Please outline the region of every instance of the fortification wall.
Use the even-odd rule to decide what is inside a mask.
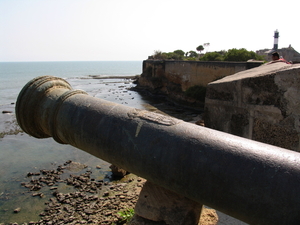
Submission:
[[[204,115],[205,126],[218,130],[258,141],[293,150],[300,151],[300,144],[299,140],[300,134],[300,64],[291,65],[280,62],[268,65],[265,65],[235,74],[208,84],[205,102],[205,117]]]
[[[261,62],[215,62],[193,61],[155,60],[144,60],[143,63],[143,72],[142,77],[148,78],[158,77],[162,77],[166,78],[169,82],[173,82],[181,85],[182,92],[183,91],[192,86],[198,85],[207,86],[208,83],[226,76],[248,69],[259,66],[263,63]]]
[[[184,103],[196,103],[200,100],[184,96],[184,93],[187,89],[196,85],[206,87],[208,83],[226,76],[255,67],[260,66],[263,62],[208,62],[196,61],[152,60],[145,60],[143,63],[143,72],[138,81],[138,85],[137,86],[151,91],[155,93],[168,95],[167,96],[171,99]]]

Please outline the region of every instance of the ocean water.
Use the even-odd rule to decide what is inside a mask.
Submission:
[[[132,76],[141,74],[142,70],[142,61],[105,61],[75,62],[70,62],[0,62],[0,105],[9,104],[15,101],[18,94],[21,89],[27,82],[36,77],[44,75],[49,75],[61,77],[69,81],[87,79],[92,75],[101,76]]]

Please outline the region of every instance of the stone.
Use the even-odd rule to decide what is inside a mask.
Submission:
[[[143,187],[140,193],[139,198],[135,207],[135,213],[139,216],[148,220],[159,222],[164,222],[165,224],[180,225],[197,225],[199,221],[202,209],[202,205],[189,199],[168,190],[164,188],[154,184],[147,181]]]
[[[15,209],[14,208],[14,213],[19,213],[21,210],[21,208],[19,207]]]
[[[203,210],[202,211],[200,220],[199,225],[217,225],[218,221],[218,216],[215,210],[214,209],[210,209],[203,207]]]
[[[124,177],[127,173],[127,171],[118,167],[115,165],[110,165],[110,167],[109,167],[112,171],[113,175],[117,177]]]

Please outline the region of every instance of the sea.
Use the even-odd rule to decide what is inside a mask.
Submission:
[[[8,104],[15,101],[19,92],[26,83],[32,79],[39,76],[48,75],[60,77],[66,79],[69,83],[69,80],[74,85],[81,83],[77,81],[91,80],[93,76],[105,77],[112,76],[132,76],[142,74],[142,61],[91,61],[77,62],[69,61],[67,62],[0,62],[0,105]]]
[[[51,196],[51,193],[46,194],[46,198],[34,198],[27,189],[20,184],[28,181],[27,173],[32,172],[37,172],[43,169],[53,169],[69,160],[81,163],[87,165],[92,172],[94,179],[109,179],[111,175],[110,164],[83,151],[69,145],[64,145],[56,143],[52,138],[38,139],[32,137],[23,132],[18,132],[19,129],[15,117],[15,105],[18,95],[27,82],[39,76],[48,75],[62,78],[69,82],[74,89],[80,89],[85,91],[92,96],[132,107],[169,115],[190,122],[198,118],[202,112],[195,110],[188,110],[172,103],[168,102],[164,99],[151,97],[132,90],[135,86],[132,78],[142,73],[142,61],[100,61],[78,62],[0,62],[0,223],[8,224],[16,222],[20,224],[39,220],[39,214],[44,208],[45,199]],[[21,208],[20,213],[14,213],[15,208]]]

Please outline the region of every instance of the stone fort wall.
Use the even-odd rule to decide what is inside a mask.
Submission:
[[[181,86],[181,90],[184,91],[192,86],[198,85],[207,86],[208,83],[226,76],[234,74],[241,71],[259,66],[263,63],[261,62],[216,62],[194,61],[186,61],[164,60],[143,60],[143,72],[141,78],[139,82],[141,86],[142,85],[149,86],[155,88],[155,84],[153,85],[148,85],[150,80],[159,80],[154,78],[165,78],[168,82],[172,82]],[[164,86],[163,84],[160,85]]]
[[[203,105],[203,101],[201,101],[188,97],[183,93],[189,88],[197,85],[199,86],[206,87],[208,83],[229,75],[255,67],[260,66],[263,62],[214,62],[192,61],[159,60],[145,60],[143,63],[143,72],[139,78],[137,88],[146,89],[153,93],[167,95],[170,100],[173,100],[190,106]]]
[[[210,83],[207,88],[204,117],[205,126],[218,130],[273,145],[300,152],[300,97],[300,64],[291,65],[280,62],[268,65],[264,65],[226,77],[217,81]]]

